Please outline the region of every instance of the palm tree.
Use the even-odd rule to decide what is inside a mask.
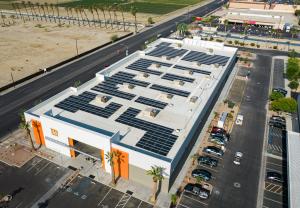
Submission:
[[[137,19],[136,21],[137,15],[137,7],[133,6],[132,5],[130,11],[133,16],[134,16],[135,20],[135,33],[137,33]]]
[[[191,156],[192,161],[192,165],[194,165],[196,160],[198,159],[199,155],[196,153]]]
[[[33,2],[27,2],[30,3],[34,12],[34,14],[37,20],[38,20],[38,14],[35,8],[35,4],[31,3]]]
[[[100,8],[101,12],[102,11],[104,19],[105,25],[106,29],[107,28],[107,24],[105,12],[105,9],[102,5]]]
[[[51,23],[51,19],[49,15],[50,15],[49,9],[49,5],[46,1],[46,3],[44,3],[44,7],[46,8],[49,20]]]
[[[59,8],[57,4],[56,5],[55,4],[56,8],[58,19],[60,25],[61,23],[61,21],[59,13]]]
[[[21,113],[20,116],[20,123],[19,128],[24,129],[26,132],[27,139],[30,141],[31,146],[34,151],[37,151],[41,146],[42,145],[41,141],[38,147],[35,147],[33,142],[32,140],[30,128],[30,122],[27,122],[23,113]]]
[[[28,0],[27,4],[29,7],[31,11],[32,18],[34,21],[34,16],[35,18],[34,14],[31,4],[30,0],[29,2]]]
[[[151,169],[146,171],[147,175],[151,176],[153,181],[153,185],[151,201],[155,202],[156,201],[156,197],[157,189],[158,182],[162,181],[164,179],[163,174],[163,168],[161,167],[155,166],[151,166]]]
[[[113,28],[113,22],[110,11],[112,10],[112,6],[108,6],[110,7],[107,7],[109,15],[109,17],[112,30]]]
[[[85,11],[85,8],[83,7],[81,7],[82,11],[83,12],[85,16],[89,26],[90,26],[90,21]]]
[[[227,21],[226,19],[224,22],[225,34],[227,31],[227,27],[229,23],[228,19]]]
[[[15,6],[16,11],[18,11],[20,17],[23,21],[25,24],[25,20],[22,14],[21,15],[21,11],[18,3],[13,3],[14,8]]]
[[[3,26],[7,25],[5,23],[6,16],[2,14],[2,11],[1,13],[1,17],[3,25]]]
[[[42,10],[44,15],[43,15],[45,19],[46,23],[47,21],[47,19],[44,7],[44,5],[40,5],[40,6]]]
[[[72,20],[74,26],[75,24],[75,20],[73,19],[75,19],[73,15],[73,10],[72,12],[73,8],[71,7],[70,6],[69,10]]]
[[[42,17],[40,9],[40,4],[38,3],[36,3],[36,5],[38,9],[40,17],[41,22],[42,21]]]
[[[114,161],[116,157],[116,153],[113,151],[109,152],[108,151],[105,155],[105,159],[107,160],[111,167],[111,173],[112,179],[111,183],[114,185],[116,185],[116,182],[114,168]]]
[[[83,8],[79,7],[77,8],[81,18],[82,24],[83,25],[85,25],[84,20],[82,13],[82,9]]]
[[[188,29],[187,24],[183,23],[181,23],[177,25],[177,30],[178,30],[180,35],[185,36],[185,35],[187,31],[187,27]]]
[[[98,8],[95,4],[93,7],[93,8],[95,11],[97,15],[98,21],[100,25],[101,28],[101,21],[99,15]]]
[[[77,20],[79,27],[80,25],[79,13],[79,9],[78,8],[74,8],[75,11],[77,15],[77,19],[78,21]]]
[[[125,20],[123,11],[123,7],[120,5],[119,4],[118,8],[121,13],[122,17],[123,25],[123,30],[125,31],[126,30],[125,27]]]
[[[117,10],[117,5],[118,7],[117,3],[114,3],[112,7],[113,12],[114,16],[114,20],[113,20],[116,25],[117,23],[117,29],[118,27],[118,22],[116,10]]]
[[[88,7],[88,9],[92,15],[93,19],[94,27],[96,27],[95,18],[94,13],[93,6],[89,6],[91,7]]]
[[[54,6],[55,5],[51,4],[49,5],[52,10],[52,15],[54,19],[55,24],[56,23],[56,19],[55,15]]]
[[[27,2],[23,1],[21,2],[26,12],[28,19],[30,20],[29,14],[27,10],[26,3]]]
[[[70,20],[69,11],[69,7],[66,7],[64,8],[67,13],[67,15],[69,23],[70,25]]]

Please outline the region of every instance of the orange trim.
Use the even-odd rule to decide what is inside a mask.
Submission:
[[[100,152],[102,163],[102,168],[106,169],[105,168],[105,163],[104,150],[100,150]]]
[[[36,143],[39,144],[45,145],[45,140],[43,132],[41,123],[39,121],[33,120],[32,119],[32,124],[34,136]]]
[[[115,176],[117,177],[121,177],[127,179],[129,178],[129,168],[128,157],[129,159],[128,153],[114,148],[112,148],[112,151],[116,153],[117,156],[114,161],[114,166]]]
[[[69,146],[73,147],[74,145],[74,140],[72,138],[68,138]],[[73,158],[75,158],[75,151],[71,149],[70,150],[70,156]]]

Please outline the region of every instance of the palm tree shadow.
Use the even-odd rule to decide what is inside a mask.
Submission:
[[[162,180],[159,180],[158,182],[158,186],[155,196],[156,194],[156,198],[157,198],[161,191],[162,185]]]
[[[117,151],[116,154],[117,163],[118,167],[118,175],[115,180],[116,180],[116,184],[118,182],[121,177],[121,163],[124,162],[124,157],[126,156],[122,155],[123,154],[119,151]]]

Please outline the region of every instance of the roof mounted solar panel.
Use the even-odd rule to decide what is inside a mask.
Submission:
[[[184,97],[188,97],[190,94],[190,92],[185,91],[172,88],[163,86],[161,85],[154,84],[149,88],[152,89],[157,90],[159,91],[168,93]]]

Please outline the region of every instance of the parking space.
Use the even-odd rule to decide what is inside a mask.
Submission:
[[[88,207],[111,208],[152,208],[153,205],[133,197],[131,192],[127,192],[125,193],[105,185],[97,182],[91,179],[86,177],[78,176],[69,187],[63,190],[59,190],[48,202],[48,208],[61,208],[70,207],[77,208]]]
[[[207,200],[202,200],[197,196],[195,196],[191,194],[187,193],[183,193],[180,199],[180,201],[178,205],[177,204],[177,208],[199,208],[208,207],[209,199]]]
[[[18,168],[13,167],[0,163],[0,192],[4,194],[9,194],[13,196],[12,202],[9,202],[9,207],[20,208],[25,208],[30,207],[51,188],[56,184],[59,179],[66,174],[69,170],[65,168],[57,166],[57,165],[39,157],[35,157],[22,167]]]
[[[270,126],[269,128],[268,141],[267,151],[272,154],[278,156],[282,157],[286,150],[286,142],[285,140],[286,136],[286,132],[283,130],[282,129]]]

